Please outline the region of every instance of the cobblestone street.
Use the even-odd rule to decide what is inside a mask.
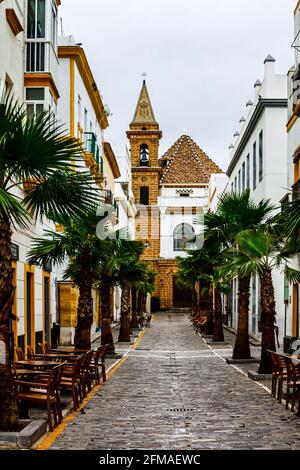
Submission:
[[[212,351],[194,331],[183,314],[158,314],[136,350],[131,352],[128,359],[115,373],[86,407],[85,414],[80,414],[67,427],[52,445],[52,449],[168,449],[176,450],[203,449],[300,449],[300,419],[280,405],[261,387],[250,380],[235,368],[226,364],[222,356],[231,356],[230,346]]]

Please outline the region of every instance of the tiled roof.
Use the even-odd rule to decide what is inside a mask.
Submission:
[[[182,135],[160,160],[162,167],[162,175],[160,180],[160,184],[208,184],[211,174],[224,173],[199,147],[188,135]],[[166,161],[170,163],[166,166],[164,166]]]

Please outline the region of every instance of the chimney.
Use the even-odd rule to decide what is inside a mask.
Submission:
[[[268,55],[265,60],[264,62],[265,68],[265,77],[273,76],[275,73],[275,58],[270,55]]]

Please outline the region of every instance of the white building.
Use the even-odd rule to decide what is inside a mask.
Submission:
[[[296,200],[300,198],[300,3],[298,0],[294,13],[294,21],[295,29],[293,45],[295,53],[295,64],[288,74],[288,96],[289,100],[288,107],[288,121],[287,125],[288,139],[288,189],[287,198]],[[286,284],[286,290],[285,295],[289,306],[288,327],[287,334],[296,337],[300,338],[300,289],[299,284],[295,284],[291,285]],[[300,269],[300,259],[298,255],[294,262],[294,269]]]
[[[0,100],[4,99],[10,91],[17,97],[23,100],[24,86],[24,67],[23,63],[24,51],[25,7],[25,0],[5,0],[0,3]]]
[[[58,60],[57,51],[57,8],[60,1],[48,0],[33,0],[29,2],[25,0],[3,0],[0,4],[0,99],[4,100],[10,92],[14,98],[18,98],[20,103],[25,102],[29,113],[39,113],[50,108],[55,113],[58,96],[57,87]],[[51,323],[56,314],[56,274],[49,265],[42,268],[28,264],[27,257],[32,237],[41,235],[45,229],[55,228],[52,224],[46,221],[39,222],[25,230],[15,230],[12,235],[13,267],[14,280],[16,288],[14,311],[19,320],[11,322],[16,344],[26,350],[27,344],[37,348],[38,342],[50,339]]]
[[[208,204],[209,210],[214,213],[217,209],[221,199],[227,188],[228,184],[228,177],[226,174],[220,173],[222,174],[213,174],[210,179],[209,183],[208,194],[209,192],[208,200]]]
[[[61,0],[1,0],[0,5],[0,99],[4,100],[10,92],[26,105],[28,113],[37,115],[44,111],[51,111],[65,129],[66,133],[78,139],[82,144],[82,168],[88,168],[95,177],[95,186],[99,185],[99,200],[114,204],[115,181],[120,175],[118,163],[109,143],[105,142],[103,132],[108,126],[108,116],[84,51],[76,44],[72,36],[58,38],[58,10]],[[57,321],[62,322],[62,342],[72,342],[77,318],[78,290],[69,283],[67,287],[59,282],[62,278],[62,271],[49,266],[42,268],[28,264],[27,257],[32,237],[42,235],[45,230],[55,229],[54,225],[46,220],[31,226],[28,230],[18,230],[13,232],[13,268],[16,291],[14,311],[19,320],[12,323],[16,344],[26,351],[26,347],[30,345],[37,349],[38,342],[50,341],[52,322]],[[94,321],[93,332],[100,326],[100,305],[98,292],[94,289]]]
[[[227,172],[229,179],[227,191],[234,193],[241,192],[246,189],[250,189],[252,199],[257,203],[263,199],[270,199],[274,206],[280,208],[280,202],[287,192],[287,166],[286,162],[287,146],[287,136],[285,130],[285,126],[287,118],[287,82],[286,75],[275,74],[275,59],[269,55],[264,62],[265,70],[265,76],[261,83],[258,79],[255,85],[255,95],[253,101],[247,103],[245,117],[241,117],[239,130],[235,134],[235,141],[230,147],[230,163]],[[249,331],[254,337],[259,337],[261,332],[260,321],[260,286],[258,275],[251,280],[251,293]],[[282,338],[285,330],[284,319],[285,306],[284,301],[284,277],[281,270],[274,271],[274,283],[277,311],[277,321],[279,328],[280,339]],[[238,279],[233,282],[232,294],[229,299],[229,321],[232,327],[237,328],[238,308]]]

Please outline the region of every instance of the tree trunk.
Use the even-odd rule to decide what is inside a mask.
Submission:
[[[139,325],[138,319],[137,304],[137,292],[136,288],[132,288],[132,313],[131,328],[134,329],[138,329]]]
[[[91,328],[93,321],[92,296],[92,289],[93,279],[90,266],[91,266],[91,258],[89,253],[85,252],[82,256],[81,261],[82,268],[79,289],[79,296],[77,314],[77,324],[75,332],[75,338],[74,340],[76,349],[91,349]]]
[[[130,290],[129,286],[127,282],[124,282],[122,285],[121,309],[121,320],[119,336],[118,342],[129,342],[131,341],[130,334],[130,329],[131,331],[130,324]]]
[[[215,298],[214,319],[214,334],[213,341],[216,342],[224,342],[223,320],[222,317],[222,302],[221,293],[219,289],[215,289]]]
[[[102,281],[100,289],[101,293],[101,308],[102,324],[101,345],[108,345],[108,353],[115,353],[115,347],[114,343],[112,330],[111,325],[112,312],[111,291],[111,286],[106,283]]]
[[[139,324],[141,324],[143,320],[143,296],[141,291],[138,291],[137,302],[138,320]]]
[[[208,311],[206,329],[206,335],[212,336],[214,333],[214,327],[213,308],[213,296],[211,292],[209,292],[208,295]]]
[[[233,354],[233,359],[251,359],[251,354],[249,340],[249,313],[250,291],[250,283],[251,277],[248,276],[244,277],[239,277],[239,308],[238,323],[237,334]]]
[[[14,295],[11,248],[11,229],[9,220],[5,218],[0,219],[0,431],[13,431],[18,429],[18,412],[17,403],[15,398],[13,378],[11,367],[11,361],[13,358],[13,351],[11,350],[10,333],[10,325],[12,318],[12,310]]]
[[[198,303],[197,294],[196,283],[193,284],[192,295],[192,314],[193,316],[197,314]]]
[[[270,350],[276,352],[275,331],[276,315],[276,306],[272,276],[272,272],[270,267],[262,272],[261,277],[261,300],[262,312],[261,316],[262,336],[261,359],[259,367],[259,374],[272,374],[272,364],[271,357],[267,350]]]

